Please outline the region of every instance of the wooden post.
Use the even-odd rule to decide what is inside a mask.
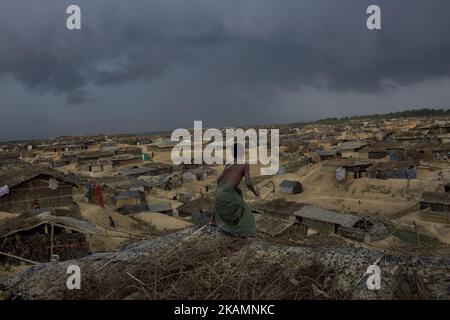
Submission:
[[[421,246],[420,241],[419,232],[418,234],[417,226],[415,220],[413,220],[414,230],[416,235],[417,241],[419,247]]]
[[[54,248],[54,225],[52,221],[51,226],[51,236],[50,253],[50,261],[52,261],[53,254]]]

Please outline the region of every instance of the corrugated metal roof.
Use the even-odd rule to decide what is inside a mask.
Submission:
[[[371,169],[374,171],[379,170],[406,170],[410,168],[415,166],[414,162],[412,161],[391,161],[389,162],[380,162],[373,165]]]
[[[364,160],[348,158],[338,158],[336,159],[332,159],[324,161],[323,160],[323,165],[325,166],[344,167],[365,166],[371,166],[374,162],[369,160]]]
[[[147,173],[154,171],[154,169],[150,168],[142,167],[138,167],[140,168],[129,168],[131,169],[121,171],[120,174],[127,176],[130,175],[144,175]]]
[[[77,156],[78,156],[79,159],[90,158],[104,157],[108,157],[113,156],[113,152],[109,151],[101,150],[97,150],[93,151],[89,150],[90,151],[85,151],[79,152]]]
[[[112,163],[112,161],[107,159],[101,160],[97,160],[93,159],[95,160],[88,160],[83,162],[84,165],[111,165]]]
[[[160,202],[156,202],[147,204],[148,212],[163,212],[170,211],[173,209],[170,203]]]
[[[331,149],[333,150],[316,150],[315,152],[320,156],[336,156],[337,152],[339,152],[335,149]]]
[[[351,227],[362,218],[353,215],[341,213],[336,212],[306,205],[302,208],[293,214],[301,217],[329,223],[336,224],[346,227]]]
[[[293,180],[283,180],[280,184],[279,186],[283,188],[292,188],[298,185],[302,186],[301,185],[301,183],[297,181]]]

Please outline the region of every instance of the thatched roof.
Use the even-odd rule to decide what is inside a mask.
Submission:
[[[77,183],[62,173],[53,169],[46,167],[23,163],[21,164],[9,165],[0,167],[0,186],[7,185],[10,189],[13,187],[30,180],[40,175],[49,176],[56,179],[73,185],[77,185]]]
[[[0,224],[0,237],[5,237],[10,235],[21,231],[25,231],[33,229],[41,225],[53,223],[58,225],[71,228],[80,232],[91,232],[94,230],[94,226],[90,222],[82,220],[75,219],[70,217],[62,216],[55,216],[51,214],[47,211],[35,216],[31,216],[24,214],[19,216],[15,218],[10,219]]]

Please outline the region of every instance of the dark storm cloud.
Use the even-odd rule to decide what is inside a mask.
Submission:
[[[76,90],[71,92],[67,94],[66,99],[67,103],[70,105],[78,105],[86,103],[91,103],[96,102],[96,99],[92,97],[90,93],[83,89],[78,89]]]
[[[450,73],[450,20],[447,16],[450,11],[450,2],[446,0],[425,1],[421,0],[374,1],[362,0],[228,0],[136,0],[129,2],[119,0],[73,1],[39,0],[3,0],[0,5],[0,76],[20,82],[31,94],[63,96],[68,105],[102,102],[106,105],[115,100],[99,92],[106,89],[112,92],[118,90],[136,104],[143,104],[134,99],[136,92],[128,88],[133,84],[145,91],[158,87],[148,100],[153,116],[166,115],[167,109],[184,108],[195,117],[214,107],[215,112],[208,114],[212,121],[220,122],[226,115],[223,110],[240,112],[259,121],[265,121],[256,114],[269,114],[280,92],[294,92],[305,86],[336,92],[374,93],[388,91],[397,86],[408,86],[425,81],[448,77]],[[82,10],[82,31],[68,31],[65,27],[65,9],[70,4],[79,4]],[[369,4],[379,4],[382,9],[382,31],[370,31],[365,27],[366,9]],[[172,127],[168,120],[165,127]],[[136,106],[136,112],[144,110]]]

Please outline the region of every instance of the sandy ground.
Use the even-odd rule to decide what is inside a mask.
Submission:
[[[71,172],[78,172],[78,165],[76,164],[71,164],[67,165],[56,168],[57,170],[66,174],[70,173]]]
[[[82,216],[90,221],[97,226],[102,227],[107,227],[109,224],[109,217],[112,217],[116,225],[116,229],[119,231],[123,231],[140,232],[135,228],[133,228],[133,224],[135,224],[135,221],[129,217],[121,214],[111,209],[107,208],[102,209],[100,206],[83,202],[79,202],[80,209]]]
[[[124,243],[137,240],[138,236],[144,234],[143,230],[138,227],[138,222],[128,216],[119,213],[111,209],[107,208],[102,209],[100,206],[82,202],[78,202],[82,217],[88,220],[95,225],[95,232],[99,234],[91,237],[91,247],[92,251],[114,251],[119,249]],[[117,226],[114,228],[109,227],[109,217],[111,216]]]
[[[347,178],[346,182],[340,183],[336,181],[334,172],[323,168],[321,163],[302,167],[298,172],[275,176],[269,179],[275,184],[276,192],[267,199],[285,198],[286,200],[307,203],[328,209],[346,212],[389,216],[413,206],[420,198],[423,191],[431,191],[436,190],[438,183],[436,182],[418,179],[410,181],[408,186],[406,181],[393,179],[382,180],[365,178],[357,179]],[[279,184],[284,180],[296,180],[301,182],[303,186],[304,192],[296,195],[286,194],[279,193]],[[271,189],[264,188],[261,191],[263,199]],[[261,188],[268,181],[265,181],[257,185]],[[252,196],[247,192],[248,200],[252,199]]]
[[[160,203],[164,203],[169,204],[174,210],[184,204],[183,203],[176,200],[173,200],[173,196],[180,192],[177,188],[176,191],[170,191],[156,190],[156,191],[146,195],[146,200],[148,204]]]
[[[134,214],[135,217],[153,225],[157,230],[162,231],[168,231],[182,229],[191,226],[191,223],[178,218],[173,217],[163,214],[159,213],[155,213],[143,212],[144,213]]]

